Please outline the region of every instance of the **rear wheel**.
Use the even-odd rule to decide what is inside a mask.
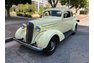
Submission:
[[[44,50],[44,53],[47,55],[51,55],[55,52],[57,45],[58,41],[56,37],[53,37],[50,41],[48,45]]]
[[[75,29],[72,34],[73,35],[75,35],[77,31],[77,25],[76,23]]]

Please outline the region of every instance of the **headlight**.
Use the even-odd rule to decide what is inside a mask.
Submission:
[[[22,28],[23,30],[26,26],[26,24],[22,24]]]
[[[39,26],[36,26],[35,30],[38,32],[41,30]]]

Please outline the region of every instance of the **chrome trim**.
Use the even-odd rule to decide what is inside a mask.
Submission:
[[[30,44],[27,44],[26,42],[18,40],[19,39],[13,38],[14,40],[25,46],[30,48],[30,49],[38,51],[41,51],[45,48],[39,48],[34,46]]]
[[[26,32],[26,42],[29,44],[32,42],[34,29],[34,24],[32,22],[28,22]]]

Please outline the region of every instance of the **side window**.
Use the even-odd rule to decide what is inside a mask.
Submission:
[[[50,13],[48,12],[44,12],[43,15],[45,16],[49,16]]]
[[[68,12],[65,12],[63,16],[64,18],[68,18],[72,16],[71,15],[70,11],[66,11]]]

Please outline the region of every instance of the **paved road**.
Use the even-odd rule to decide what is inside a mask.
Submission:
[[[80,19],[80,20],[79,24],[85,26],[89,26],[89,16],[85,16],[84,18]]]
[[[23,23],[27,23],[28,21],[33,20],[32,18],[28,18],[18,17],[6,17],[5,20],[6,18],[5,25],[5,38],[8,37],[14,37],[14,35],[16,31]]]
[[[41,52],[36,52],[30,49],[23,46],[19,46],[21,45],[17,43],[18,42],[13,41],[5,44],[5,48],[6,46],[5,51],[6,51],[5,54],[5,62],[8,63],[89,63],[89,59],[88,61],[89,55],[89,27],[87,26],[79,26],[78,29],[77,34],[69,37],[61,43],[60,44],[57,49],[55,53],[54,54],[50,56],[46,56]]]

